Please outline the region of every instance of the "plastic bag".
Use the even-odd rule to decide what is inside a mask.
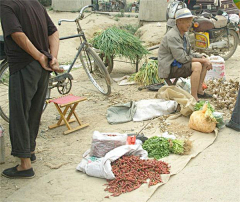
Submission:
[[[217,128],[221,129],[225,127],[225,124],[223,120],[223,113],[217,112],[213,112],[213,116],[214,116],[217,122]]]
[[[101,133],[97,131],[94,131],[92,141],[91,147],[90,156],[94,156],[99,158],[105,156],[105,154],[119,146],[126,145],[127,138],[127,134],[113,133]]]
[[[238,15],[236,14],[231,14],[229,20],[230,18],[230,22],[235,23],[239,23],[239,19],[240,20]]]
[[[162,99],[150,99],[148,100],[141,100],[136,103],[137,104],[137,108],[136,112],[133,117],[133,121],[135,122],[147,120],[160,116],[165,115],[171,114],[171,113],[175,112],[175,111],[177,107],[177,102],[170,100],[167,101]]]
[[[225,62],[223,58],[219,56],[212,56],[211,55],[210,60],[212,64],[212,69],[207,72],[205,79],[205,81],[216,79],[220,79],[221,78],[225,79]]]
[[[80,171],[85,173],[90,176],[108,179],[114,179],[115,177],[112,171],[111,162],[113,162],[118,159],[122,156],[125,155],[129,155],[140,156],[141,159],[147,159],[148,155],[147,151],[144,150],[140,144],[135,144],[137,145],[125,145],[114,149],[109,152],[104,156],[106,157],[98,158],[94,158],[90,157],[89,152],[89,150],[84,153],[82,161],[79,163],[76,169]]]
[[[205,114],[209,112],[207,107],[207,103],[206,105],[205,103],[202,110],[193,112],[191,116],[190,115],[189,126],[190,128],[201,132],[208,133],[213,132],[216,127],[216,122],[208,119]]]

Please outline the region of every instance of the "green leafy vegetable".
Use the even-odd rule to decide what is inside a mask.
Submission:
[[[212,112],[210,108],[207,108],[206,112],[205,113],[205,117],[207,121],[212,122],[216,122],[217,124],[216,118],[214,117]]]
[[[184,154],[184,142],[183,140],[179,140],[175,139],[176,140],[169,140],[170,142],[170,152],[172,153],[181,155]]]
[[[144,142],[143,147],[148,153],[148,157],[156,159],[159,159],[164,157],[169,156],[170,152],[169,147],[169,143],[168,139],[161,137],[153,136],[155,137],[150,138]]]
[[[209,102],[205,101],[201,100],[203,101],[199,101],[198,104],[197,102],[194,108],[195,111],[198,111],[202,109],[204,104],[207,103],[207,106],[211,111],[212,112],[216,111],[214,109]]]

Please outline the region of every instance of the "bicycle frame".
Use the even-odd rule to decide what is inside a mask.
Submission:
[[[80,53],[84,47],[87,43],[87,41],[83,41],[77,49],[78,49],[78,51],[76,55],[75,56],[75,57],[72,62],[67,72],[67,73],[71,73],[70,72],[72,69]],[[78,34],[80,35],[76,35],[65,37],[60,38],[60,40],[63,40],[73,38],[84,36],[83,34]]]
[[[84,33],[82,29],[79,21],[83,18],[83,12],[86,8],[91,7],[93,6],[85,6],[81,11],[79,17],[74,20],[67,20],[65,19],[59,20],[58,24],[59,24],[60,26],[62,21],[69,22],[75,22],[77,26],[78,35],[74,35],[65,37],[61,37],[60,40],[62,40],[74,38],[79,37],[80,41],[80,46],[76,49],[78,49],[78,51],[69,68],[67,72],[67,73],[71,73],[70,72],[74,65],[79,55],[84,47],[85,46],[89,45],[88,44],[87,40]],[[58,75],[57,73],[54,74]]]
[[[79,33],[78,35],[74,35],[65,37],[61,37],[60,40],[64,40],[78,37],[80,38],[80,46],[76,49],[78,49],[77,55],[76,53],[75,57],[72,62],[67,72],[67,74],[68,72],[69,74],[72,69],[81,51],[83,50],[84,46],[86,46],[88,43],[84,33],[81,28],[80,25],[79,21],[77,19],[76,23],[78,27],[77,28],[77,29]]]

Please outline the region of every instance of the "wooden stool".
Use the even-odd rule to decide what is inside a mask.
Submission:
[[[90,125],[88,124],[82,124],[80,120],[75,111],[76,108],[79,103],[80,102],[86,100],[88,98],[75,96],[71,94],[58,98],[47,101],[50,103],[53,102],[55,105],[60,115],[61,116],[59,120],[56,124],[49,126],[49,129],[52,129],[66,124],[68,130],[64,132],[65,135],[80,129],[86,127]],[[72,128],[70,125],[71,122],[75,122],[73,121],[77,121],[79,125],[78,127]],[[70,119],[73,114],[75,117],[75,119]],[[64,107],[66,108],[63,110],[60,109]],[[68,109],[70,109],[69,113],[67,114]]]

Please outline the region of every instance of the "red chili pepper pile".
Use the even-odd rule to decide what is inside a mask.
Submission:
[[[162,182],[160,174],[169,174],[170,172],[170,168],[167,163],[160,161],[150,159],[146,160],[141,160],[140,157],[134,156],[124,156],[112,163],[112,170],[116,178],[113,180],[107,180],[108,182],[107,187],[104,191],[108,191],[113,194],[110,196],[118,196],[123,193],[130,192],[140,187],[143,183],[147,183],[146,179],[150,179],[149,186],[155,185],[158,183]]]

